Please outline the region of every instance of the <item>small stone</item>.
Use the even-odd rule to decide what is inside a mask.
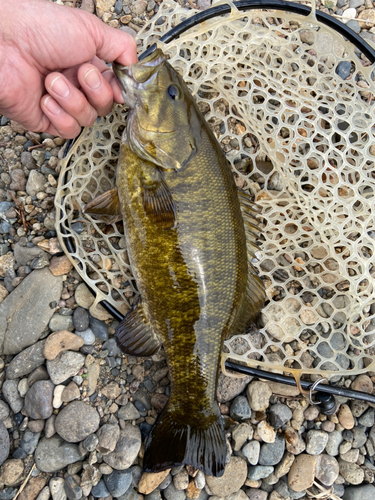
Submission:
[[[336,480],[339,474],[339,464],[335,458],[325,454],[323,454],[316,457],[315,477],[320,481],[327,487],[331,486]]]
[[[373,390],[373,384],[369,376],[365,375],[360,375],[356,377],[356,378],[352,383],[350,388],[353,390],[363,392],[368,394],[372,394]]]
[[[164,490],[164,495],[166,500],[184,500],[186,499],[186,495],[183,491],[179,491],[175,489],[173,482]]]
[[[30,420],[28,424],[28,428],[31,432],[36,433],[40,433],[44,430],[45,422],[44,420]]]
[[[142,494],[147,495],[156,489],[163,481],[167,477],[169,473],[170,469],[157,473],[150,473],[144,472],[141,477],[138,487],[138,491]]]
[[[93,13],[95,12],[95,7],[94,0],[82,0],[81,6],[80,8],[88,12]]]
[[[5,380],[2,387],[2,391],[4,398],[11,408],[14,413],[19,413],[23,406],[23,399],[19,396],[18,389],[18,380]]]
[[[348,405],[344,404],[342,404],[338,413],[338,419],[340,423],[344,429],[351,429],[355,426],[354,418],[352,414]]]
[[[110,493],[113,497],[117,498],[125,494],[129,488],[132,482],[132,475],[131,471],[121,471],[115,470],[109,475],[104,477],[104,481],[107,488]]]
[[[250,500],[267,500],[268,496],[268,493],[265,491],[258,489],[251,488],[247,491],[247,495]]]
[[[363,426],[368,428],[373,426],[375,421],[375,409],[370,407],[367,411],[358,418],[358,423]]]
[[[43,353],[46,359],[49,360],[55,359],[61,352],[67,350],[71,350],[75,351],[82,347],[83,343],[83,339],[77,335],[74,334],[68,331],[64,330],[65,331],[57,331],[52,333],[47,339],[44,346]]]
[[[309,45],[313,45],[315,42],[315,35],[314,31],[306,29],[304,29],[299,32],[300,38],[303,43],[307,43]]]
[[[91,493],[95,498],[107,498],[110,494],[107,488],[103,479],[102,479],[92,488]]]
[[[51,478],[50,483],[49,481],[49,486],[52,497],[53,500],[67,500],[67,497],[64,486],[64,479],[59,477],[55,477],[57,478]]]
[[[188,487],[189,481],[189,477],[187,472],[186,469],[184,469],[181,471],[173,477],[173,483],[177,491],[178,490],[184,490]]]
[[[65,386],[63,385],[56,385],[54,389],[53,404],[53,408],[60,408],[62,404],[62,398],[61,400],[62,393],[65,388]]]
[[[279,428],[286,424],[292,417],[292,412],[289,407],[283,404],[276,404],[271,406],[269,413],[269,420],[271,424],[274,428]]]
[[[319,409],[316,405],[314,406],[309,406],[307,410],[304,411],[304,416],[305,420],[310,421],[312,421],[316,419],[319,415]]]
[[[275,441],[276,437],[276,432],[274,428],[269,425],[267,421],[263,420],[257,426],[257,432],[262,441],[268,443],[272,443]]]
[[[106,398],[115,400],[121,393],[121,389],[117,383],[113,382],[112,382],[102,388],[101,392]]]
[[[300,435],[296,431],[296,430],[291,427],[289,427],[285,432],[284,434],[286,443],[286,447],[287,451],[295,455],[298,455],[305,451],[306,446],[305,443]]]
[[[103,321],[98,320],[98,319],[91,316],[89,316],[89,326],[93,332],[96,337],[100,340],[104,341],[108,340],[108,328],[107,324]]]
[[[352,432],[353,436],[352,447],[355,448],[361,448],[366,442],[367,438],[366,434],[362,428],[358,427],[354,427],[351,432]]]
[[[56,418],[55,415],[51,415],[45,422],[45,426],[44,433],[46,438],[49,438],[53,436],[56,432],[54,425],[55,419]]]
[[[256,465],[258,466],[251,467],[249,468],[248,475],[248,479],[255,481],[266,478],[272,474],[274,470],[274,467],[270,466],[264,466]]]
[[[0,277],[4,277],[7,270],[9,269],[13,269],[15,262],[13,254],[9,252],[4,255],[0,256]]]
[[[237,396],[233,401],[230,408],[230,417],[235,420],[240,421],[245,419],[249,419],[251,416],[251,411],[246,397],[242,396]]]
[[[69,476],[65,479],[64,483],[64,487],[67,494],[69,500],[80,500],[82,497],[82,491],[81,487],[77,484],[73,477]]]
[[[28,388],[28,383],[26,378],[19,380],[18,389],[18,391],[19,393],[22,398],[25,397],[29,387]]]
[[[339,470],[342,477],[350,484],[357,485],[362,483],[364,478],[364,472],[362,468],[358,465],[354,463],[350,463],[345,461],[340,458],[339,461]]]
[[[50,498],[50,490],[49,486],[45,486],[38,495],[36,499],[37,500],[49,500]]]
[[[9,187],[11,190],[16,191],[25,191],[26,185],[26,179],[24,173],[22,169],[15,169],[10,172],[12,182]]]
[[[65,316],[61,314],[57,313],[55,313],[50,320],[48,325],[50,329],[54,332],[69,330],[67,331],[73,330],[73,325],[72,316],[69,315]]]
[[[285,440],[283,436],[278,435],[273,443],[266,443],[261,446],[260,454],[259,459],[259,464],[264,465],[275,465],[279,463],[284,453],[285,447]]]
[[[119,411],[118,412],[118,417],[123,420],[127,421],[128,420],[137,420],[140,416],[140,414],[136,407],[130,402],[128,402],[125,406],[121,407]]]
[[[78,332],[82,332],[86,330],[89,326],[89,315],[87,311],[83,308],[82,307],[78,307],[74,310],[73,317],[73,323],[74,327]]]
[[[341,61],[337,66],[336,71],[337,75],[341,77],[344,80],[346,80],[350,74],[352,66],[351,62],[349,61]],[[347,9],[346,13],[348,11],[351,9]]]
[[[260,450],[260,445],[259,441],[253,440],[244,446],[242,450],[241,450],[243,454],[247,459],[251,465],[255,465],[258,463]]]
[[[230,401],[243,392],[247,385],[252,379],[252,377],[236,378],[226,376],[220,373],[218,381],[217,394],[219,403],[224,403]]]
[[[72,381],[65,387],[61,395],[61,398],[62,402],[69,402],[79,398],[80,396],[80,391],[76,383]]]
[[[232,432],[233,446],[234,451],[239,451],[245,443],[245,442],[253,437],[253,429],[249,424],[245,423],[242,423],[236,427]]]
[[[45,340],[42,340],[25,349],[12,359],[7,369],[6,375],[8,379],[15,379],[21,377],[30,373],[36,368],[43,364],[45,360],[43,353],[44,343],[45,345]]]
[[[87,379],[86,379],[88,384],[87,389],[87,396],[91,396],[95,391],[100,371],[100,364],[99,360],[95,360],[92,355],[88,355],[85,360],[85,364],[87,368]]]
[[[339,447],[343,440],[343,436],[340,432],[335,430],[328,435],[328,439],[327,444],[325,450],[328,455],[333,456],[337,456],[339,453]]]
[[[7,486],[15,486],[19,485],[22,481],[24,470],[24,464],[22,460],[18,459],[9,459],[2,465],[0,477],[1,482]]]
[[[355,448],[351,449],[345,453],[340,453],[340,458],[346,461],[346,462],[355,463],[356,463],[359,457],[359,449],[353,449]]]
[[[56,417],[55,424],[56,432],[66,441],[73,443],[79,442],[85,439],[88,435],[93,433],[99,428],[100,418],[97,410],[81,401],[73,401],[63,408]]]
[[[194,479],[194,483],[197,488],[201,490],[205,487],[206,482],[204,473],[202,471],[198,470],[196,475]]]
[[[0,401],[0,420],[3,421],[7,419],[9,417],[10,411],[8,404],[1,400]]]
[[[137,456],[141,445],[141,434],[139,428],[135,427],[128,423],[126,423],[124,429],[120,431],[120,437],[117,443],[114,451],[104,456],[103,458],[106,463],[115,469],[122,470],[129,468],[133,463]]]
[[[86,437],[82,444],[86,451],[93,452],[96,448],[98,444],[99,441],[97,436],[95,435],[97,434],[91,434],[87,437]]]
[[[247,468],[246,461],[239,457],[232,456],[229,463],[226,465],[224,473],[221,477],[206,476],[206,483],[213,495],[223,496],[227,496],[238,491],[242,487],[246,480],[247,474]]]
[[[26,455],[30,455],[34,452],[39,440],[40,434],[38,433],[34,433],[27,429],[24,433],[20,444],[20,447],[25,451]]]
[[[94,334],[90,328],[85,329],[87,330],[81,331],[76,331],[77,336],[81,337],[83,340],[85,345],[91,346],[92,345],[95,343],[96,338]]]
[[[44,487],[46,483],[46,479],[43,477],[40,476],[36,477],[31,477],[25,487],[19,495],[17,500],[35,500],[38,495],[40,492]]]
[[[97,432],[98,443],[97,448],[99,452],[103,455],[113,452],[115,449],[120,436],[120,427],[116,424],[103,424]]]
[[[87,286],[83,283],[82,283],[77,286],[75,293],[75,300],[78,305],[83,308],[87,309],[91,308],[90,307],[93,303],[95,299],[95,298],[90,291]]]
[[[325,448],[328,441],[328,435],[326,432],[317,430],[311,430],[307,432],[306,441],[306,452],[311,455],[318,455],[323,452]]]
[[[311,455],[305,454],[299,454],[295,459],[292,465],[288,475],[288,484],[290,488],[294,491],[298,492],[303,491],[309,488],[313,485],[314,479],[316,461],[316,457]]]
[[[361,29],[372,29],[375,23],[375,11],[372,7],[371,9],[366,9],[360,12],[358,16],[358,22]]]
[[[276,467],[274,473],[276,478],[280,478],[284,476],[289,472],[292,465],[295,459],[294,455],[288,452],[286,452],[283,457],[281,461]]]
[[[335,427],[335,425],[332,421],[328,420],[322,422],[321,429],[325,431],[326,432],[330,433],[330,432],[334,431]]]
[[[55,359],[47,361],[47,369],[51,379],[54,384],[56,385],[60,384],[69,378],[77,374],[84,364],[85,362],[85,356],[79,353],[71,351],[64,351],[58,355]]]
[[[55,256],[51,259],[50,263],[49,268],[53,276],[61,276],[67,274],[73,267],[72,263],[70,261],[66,255],[59,257]]]
[[[31,196],[35,196],[38,192],[44,191],[44,184],[46,183],[46,179],[45,176],[36,170],[31,170],[26,184],[26,190],[27,194]]]
[[[343,496],[343,500],[373,500],[375,497],[375,488],[372,484],[368,484],[360,486],[352,487],[354,486],[345,487],[345,492]]]
[[[255,411],[264,411],[268,408],[269,404],[269,399],[272,394],[270,387],[265,382],[255,381],[250,383],[247,389],[247,396],[249,403],[251,409]]]
[[[44,472],[55,472],[62,469],[69,464],[81,461],[83,456],[79,449],[78,445],[66,442],[59,436],[56,435],[50,438],[43,438],[39,443],[35,452],[35,461],[38,469]]]

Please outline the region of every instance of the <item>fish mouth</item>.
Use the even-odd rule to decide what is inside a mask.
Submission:
[[[157,74],[161,66],[165,61],[165,57],[163,53],[160,49],[156,49],[140,62],[128,66],[124,66],[115,62],[112,63],[113,70],[120,86],[125,102],[131,106],[134,104],[134,96],[137,91],[147,90],[155,81],[157,77]]]

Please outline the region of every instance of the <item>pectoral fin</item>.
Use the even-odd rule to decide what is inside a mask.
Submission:
[[[147,357],[153,355],[160,348],[161,344],[148,323],[145,319],[143,310],[142,303],[138,302],[128,313],[116,329],[115,336],[118,346],[124,353],[135,356],[142,356]]]
[[[116,222],[122,216],[119,198],[117,188],[113,189],[105,192],[95,198],[90,202],[84,206],[82,211],[103,221],[109,223]]]
[[[161,225],[165,228],[174,226],[176,217],[176,206],[171,193],[163,178],[162,177],[156,182],[150,185],[144,183],[142,186],[143,199],[142,200],[144,209],[149,218],[154,222]]]

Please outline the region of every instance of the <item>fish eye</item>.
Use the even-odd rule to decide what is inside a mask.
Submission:
[[[178,100],[180,97],[180,91],[178,87],[174,85],[170,85],[167,91],[169,96],[174,100]]]

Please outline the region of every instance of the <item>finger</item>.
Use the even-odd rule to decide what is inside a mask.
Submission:
[[[97,113],[96,111],[87,100],[83,93],[79,90],[62,74],[54,72],[46,76],[45,83],[45,88],[55,102],[56,102],[62,107],[65,112],[73,117],[77,121],[80,126],[89,126],[97,119]]]
[[[113,103],[113,92],[111,87],[102,73],[92,64],[85,63],[78,69],[78,80],[82,90],[91,105],[96,111],[99,116],[106,116],[111,110]],[[105,65],[101,66],[105,73],[112,71]]]
[[[49,95],[44,95],[41,100],[41,108],[46,116],[49,120],[51,124],[47,129],[52,130],[50,127],[54,128],[56,133],[53,134],[67,139],[76,137],[80,133],[81,129],[80,125],[74,117],[70,115]]]
[[[96,66],[102,74],[105,79],[110,85],[113,93],[114,101],[118,103],[124,103],[124,100],[122,96],[121,90],[114,73],[110,67],[102,60],[95,56],[93,60],[92,59],[92,64]]]

